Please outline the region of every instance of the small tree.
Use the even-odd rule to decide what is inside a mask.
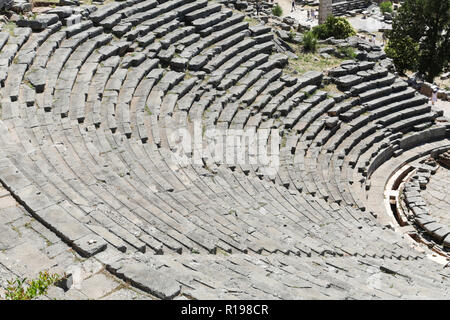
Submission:
[[[379,7],[380,7],[380,9],[383,14],[387,12],[392,13],[393,11],[393,6],[391,2],[392,1],[384,1],[386,2],[382,2]]]
[[[417,43],[410,37],[405,37],[403,38],[393,38],[392,37],[393,41],[389,41],[385,49],[387,56],[391,58],[395,64],[396,68],[399,73],[404,74],[406,70],[417,70],[417,62],[419,47]]]
[[[450,63],[450,0],[405,0],[398,11],[398,15],[393,20],[392,30],[386,33],[389,41],[386,51],[387,55],[392,58],[399,72],[403,72],[406,70],[417,71],[425,76],[425,79],[430,82]]]
[[[309,52],[314,52],[316,51],[317,43],[317,38],[315,34],[311,31],[308,31],[308,32],[304,34],[303,41],[303,47],[304,51]]]
[[[277,3],[272,9],[272,14],[279,17],[282,16],[283,12],[283,11],[280,5]]]

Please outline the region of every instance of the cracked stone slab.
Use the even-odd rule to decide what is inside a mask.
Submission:
[[[57,14],[40,14],[42,15],[38,15],[35,19],[22,19],[18,21],[17,20],[17,25],[21,27],[28,27],[32,29],[34,31],[39,31],[43,30],[49,26],[58,22],[59,18]]]
[[[34,68],[27,72],[27,73],[25,77],[35,89],[37,93],[41,93],[43,92],[45,87],[47,74],[47,70],[43,68]]]
[[[181,287],[179,283],[162,272],[155,269],[150,265],[131,259],[129,260],[122,260],[107,266],[108,269],[118,276],[131,282],[136,287],[161,299],[172,299],[180,293]]]

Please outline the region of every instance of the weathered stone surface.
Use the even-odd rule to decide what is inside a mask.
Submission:
[[[186,67],[188,61],[187,60],[187,59],[179,57],[176,57],[170,61],[170,64],[173,69],[177,71],[183,71]]]
[[[32,68],[27,72],[26,76],[26,80],[28,80],[32,86],[33,86],[37,93],[42,93],[44,90],[46,82],[46,78],[47,72],[44,68],[35,68],[37,69]]]
[[[71,7],[66,6],[64,7],[59,7],[53,8],[47,11],[46,13],[51,14],[57,14],[60,19],[69,17],[72,13],[73,11]]]
[[[166,50],[163,50],[159,51],[158,55],[157,55],[160,60],[166,63],[167,63],[171,60],[175,53],[175,49],[172,45],[172,47],[170,47]]]
[[[112,31],[113,34],[118,37],[122,37],[124,35],[133,28],[131,23],[121,23],[121,24],[113,26]]]
[[[119,286],[119,283],[115,281],[101,273],[94,275],[88,279],[83,282],[80,289],[80,292],[90,299],[99,299],[105,296],[111,292]]]
[[[113,272],[130,281],[139,288],[161,299],[172,299],[180,293],[181,285],[169,277],[142,262],[126,260],[121,262],[120,266],[117,270]]]
[[[339,86],[345,89],[358,84],[362,81],[362,78],[358,76],[354,75],[348,75],[346,76],[341,77],[337,80],[338,86]]]
[[[36,18],[28,20],[24,19],[17,21],[17,25],[21,27],[28,27],[34,30],[35,31],[39,31],[43,30],[49,26],[56,23],[59,19],[58,15],[54,14],[41,14],[36,17]]]
[[[202,67],[205,66],[208,61],[207,57],[199,55],[199,56],[194,57],[193,59],[189,61],[188,66],[189,69],[195,71],[201,70]]]
[[[96,235],[90,234],[92,235],[87,235],[75,241],[73,244],[75,247],[80,253],[81,254],[86,257],[90,257],[106,249],[107,245],[106,241],[102,238]]]
[[[113,14],[124,7],[124,4],[119,2],[115,2],[117,3],[109,3],[104,6],[99,10],[97,10],[93,12],[89,15],[89,18],[95,23],[97,23],[109,16]]]
[[[71,242],[75,241],[89,234],[90,234],[89,230],[81,223],[64,211],[61,207],[57,205],[52,206],[41,210],[36,212],[36,215],[49,226],[49,228],[59,235],[64,239]]]

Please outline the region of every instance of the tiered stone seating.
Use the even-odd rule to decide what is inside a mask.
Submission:
[[[375,67],[374,63],[361,62],[357,64],[350,62],[330,71],[330,75],[337,76],[336,80],[343,90],[348,91],[350,96],[355,96],[335,104],[331,98],[330,102],[331,106],[324,110],[315,109],[312,116],[303,117],[304,120],[296,125],[297,133],[302,133],[297,147],[293,148],[296,139],[288,138],[288,147],[291,153],[295,150],[295,154],[298,159],[293,162],[301,165],[299,172],[306,170],[306,174],[297,178],[299,189],[305,190],[310,193],[339,203],[343,200],[349,205],[355,204],[355,199],[345,193],[348,189],[345,182],[353,183],[367,176],[367,168],[371,163],[371,159],[376,156],[379,150],[387,146],[387,142],[397,139],[417,124],[433,121],[437,114],[432,112],[425,97],[414,96],[414,92],[401,82],[394,82],[395,78],[382,69],[366,69]],[[356,168],[363,175],[354,179],[354,175],[348,175],[348,169],[344,163]],[[359,73],[355,78],[359,81],[354,81],[347,85],[343,86],[343,79],[348,80],[346,73]],[[336,168],[344,172],[335,178]],[[365,209],[364,203],[356,202],[361,209]],[[364,76],[369,80],[368,84],[364,83]],[[312,96],[313,101],[320,98]],[[317,173],[320,174],[317,182]],[[394,136],[400,131],[399,136]],[[320,176],[321,171],[325,176]],[[312,139],[312,143],[307,142]]]
[[[433,204],[426,199],[435,196],[438,191],[434,188],[428,192],[427,187],[431,179],[436,180],[439,189],[447,182],[445,180],[441,181],[437,178],[432,177],[436,174],[436,171],[445,172],[446,168],[439,166],[435,159],[429,158],[421,161],[413,167],[413,171],[404,182],[402,193],[406,211],[404,213],[409,221],[417,225],[419,230],[422,230],[426,237],[433,240],[438,246],[433,246],[435,251],[439,246],[443,250],[447,250],[450,245],[450,237],[448,237],[450,230],[448,227],[448,220],[444,214],[445,208],[436,212],[432,212],[428,203]],[[440,152],[433,152],[438,155]]]
[[[332,3],[332,9],[333,15],[337,16],[347,14],[349,11],[358,9],[362,10],[366,8],[370,5],[370,2],[366,0],[333,0]]]
[[[323,74],[314,70],[295,77],[283,72],[289,58],[276,52],[271,29],[263,26],[249,28],[242,15],[213,2],[181,0],[110,2],[98,8],[87,6],[85,14],[66,15],[54,8],[52,13],[38,19],[39,27],[15,29],[12,33],[0,33],[2,97],[0,180],[25,209],[83,256],[95,256],[105,264],[110,272],[159,298],[173,298],[179,295],[196,298],[238,297],[243,298],[368,298],[419,298],[445,294],[446,278],[437,277],[425,280],[417,269],[438,270],[439,266],[425,259],[425,254],[412,248],[408,238],[386,228],[365,210],[365,191],[368,179],[378,166],[382,155],[385,160],[421,143],[408,137],[408,132],[435,132],[437,114],[424,99],[375,62],[347,62],[329,74],[344,92],[342,96],[331,97],[321,89]],[[232,130],[254,129],[258,133],[266,132],[259,142],[268,145],[280,138],[280,168],[272,173],[262,164],[223,163],[196,151],[209,145],[192,142],[187,149],[179,149],[182,130],[194,136],[209,129]],[[368,290],[361,285],[374,274],[389,278],[386,269],[407,273],[416,285],[414,293],[408,290],[403,280],[395,280],[396,290],[383,286]],[[257,276],[264,269],[270,269],[275,276]],[[220,268],[224,278],[213,277]],[[443,139],[447,132],[441,130],[438,136]],[[85,239],[95,239],[94,246]]]

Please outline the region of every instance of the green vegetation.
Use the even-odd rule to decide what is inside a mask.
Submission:
[[[357,56],[356,55],[354,48],[350,47],[339,47],[337,51],[349,58],[353,59]]]
[[[149,105],[145,105],[144,110],[150,115],[152,115],[152,113],[148,106]]]
[[[397,15],[393,21],[392,30],[387,32],[387,36],[389,41],[385,51],[389,57],[393,59],[395,65],[398,71],[403,74],[408,70],[422,74],[428,82],[432,82],[435,77],[450,63],[450,1],[432,0],[406,0],[399,9]]]
[[[226,251],[218,247],[217,246],[216,252],[217,254],[221,254],[225,256],[229,256],[229,253]]]
[[[38,278],[33,280],[28,280],[28,282],[26,278],[21,279],[19,278],[13,281],[8,281],[8,286],[6,287],[6,291],[5,296],[7,300],[30,300],[37,296],[42,295],[47,293],[49,287],[62,279],[61,275],[55,274],[49,274],[47,270],[44,272],[40,272]]]
[[[16,28],[16,24],[12,22],[9,22],[3,25],[3,30],[5,30],[10,33],[9,34],[13,36],[14,34],[14,29]]]
[[[278,4],[276,4],[272,9],[272,14],[279,17],[282,16],[283,12],[283,11],[280,5]]]
[[[419,49],[419,45],[412,38],[407,36],[402,38],[392,34],[390,40],[387,45],[385,51],[388,57],[392,59],[395,65],[397,70],[402,74],[404,74],[406,70],[417,70],[417,61]]]
[[[383,2],[379,5],[380,9],[383,14],[387,12],[390,13],[394,12],[393,11],[393,6],[391,2],[392,1],[387,1]]]
[[[23,83],[29,87],[29,88],[34,89],[36,88],[31,84],[31,82],[27,80],[23,80]]]
[[[317,46],[317,38],[315,34],[311,31],[308,31],[308,32],[304,34],[303,41],[303,48],[305,52],[316,52]]]
[[[251,26],[259,25],[259,21],[253,18],[246,16],[245,15],[244,21],[249,23],[250,27]]]
[[[350,24],[347,19],[340,17],[329,16],[324,23],[313,28],[312,30],[316,37],[320,39],[326,39],[332,37],[339,39],[344,39],[351,36],[356,35],[356,32]]]
[[[292,41],[292,39],[293,41],[296,35],[296,32],[291,28],[288,35],[290,40]]]

